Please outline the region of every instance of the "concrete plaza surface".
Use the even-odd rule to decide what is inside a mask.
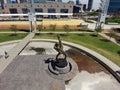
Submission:
[[[49,72],[48,74],[48,70],[47,63],[45,63],[45,59],[46,60],[51,57],[52,58],[56,57],[53,55],[33,55],[25,56],[27,55],[23,56],[25,55],[21,56],[17,56],[8,66],[0,75],[0,90],[65,90],[64,81],[63,82],[61,75],[60,78],[54,78],[52,75],[52,78]]]
[[[43,53],[44,54],[49,55],[53,55],[57,54],[57,52],[54,48],[55,41],[54,43],[50,42],[46,42],[40,41],[42,42],[31,42],[23,49],[25,50],[21,50],[23,51],[19,54],[22,55],[39,55]],[[13,49],[15,45],[17,45],[19,41],[17,39],[15,43],[14,42],[9,44],[9,42],[7,43],[6,41],[6,44],[0,45],[0,55],[5,55],[5,53],[3,52],[7,51],[7,52]],[[70,49],[70,47],[68,46],[64,46],[64,51],[66,51]],[[46,51],[40,51],[40,49],[44,49]],[[40,52],[42,53],[39,53]]]

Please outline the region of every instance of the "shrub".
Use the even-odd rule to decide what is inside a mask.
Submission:
[[[41,31],[43,27],[43,25],[41,24],[39,25],[38,26],[38,30]]]
[[[98,35],[98,33],[103,31],[104,30],[100,27],[98,27],[95,29],[96,35],[97,37]]]
[[[16,31],[17,33],[17,25],[11,25],[10,29],[15,33],[11,35],[17,35]]]
[[[52,30],[56,30],[56,24],[54,25],[52,24],[48,27]]]
[[[68,34],[69,30],[69,25],[64,25],[63,27],[67,34]]]

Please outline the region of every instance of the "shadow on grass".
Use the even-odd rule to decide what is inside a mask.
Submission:
[[[17,36],[19,34],[15,33],[17,34],[13,33],[8,36]]]
[[[85,36],[85,34],[81,33],[76,35],[80,36]]]
[[[64,34],[60,34],[60,36],[68,36],[70,34],[65,33]]]
[[[29,32],[31,31],[25,29],[21,29],[18,31]]]
[[[112,42],[110,40],[106,39],[99,39],[102,41],[107,42]]]
[[[117,54],[120,56],[120,50],[116,52],[118,53]]]
[[[96,34],[90,34],[90,36],[94,37],[98,37],[98,35]]]
[[[47,33],[50,35],[55,35],[55,33],[49,32],[51,33]]]

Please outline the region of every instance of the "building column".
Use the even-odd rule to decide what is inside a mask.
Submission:
[[[7,2],[8,1],[4,0],[5,5]]]
[[[20,3],[20,0],[17,0],[17,3]]]

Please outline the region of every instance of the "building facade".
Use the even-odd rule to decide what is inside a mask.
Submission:
[[[87,10],[90,11],[92,9],[93,1],[94,0],[89,0],[88,2],[88,6]]]
[[[79,0],[76,0],[76,5],[77,5],[81,4],[79,2]]]
[[[55,2],[45,2],[45,0],[34,0],[34,8],[36,13],[73,13],[73,8],[74,4],[73,3],[69,3]],[[2,0],[5,2],[1,5],[3,5],[3,7],[4,8],[0,9],[0,14],[27,14],[27,13],[32,11],[30,7],[30,4],[26,1],[28,0]],[[52,16],[52,18],[57,18],[64,17],[62,18],[67,17],[67,16]],[[45,15],[43,16],[36,16],[38,17],[49,18],[50,16]],[[62,0],[58,0],[56,1],[60,1]],[[70,16],[68,16],[68,17],[72,17]]]
[[[108,13],[120,13],[120,0],[110,0],[109,6],[108,9]]]

